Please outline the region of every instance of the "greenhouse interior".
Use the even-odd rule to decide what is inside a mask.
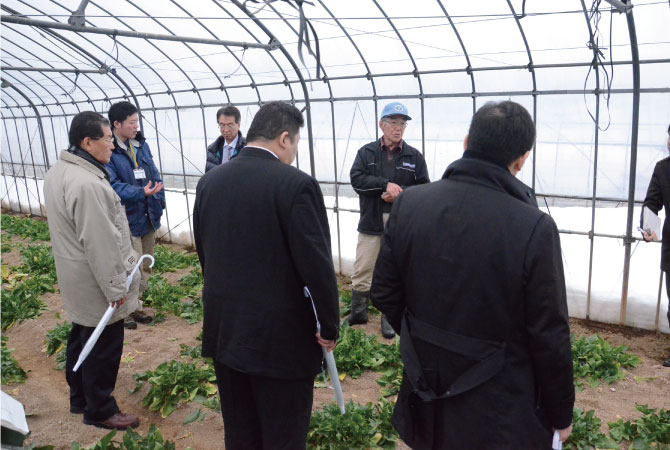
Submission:
[[[3,430],[12,399],[5,395],[5,363],[7,335],[19,362],[29,368],[12,381],[26,385],[6,390],[24,404],[35,444],[52,442],[58,448],[81,448],[104,435],[83,431],[80,418],[58,419],[57,396],[66,415],[64,368],[45,356],[64,351],[64,343],[48,343],[57,333],[47,328],[63,320],[55,277],[42,289],[44,304],[30,317],[44,322],[5,319],[10,296],[44,255],[10,227],[16,217],[47,221],[45,177],[69,145],[68,134],[74,116],[92,110],[107,118],[111,105],[124,100],[137,107],[139,124],[164,184],[165,207],[158,231],[157,260],[169,254],[176,266],[155,273],[152,288],[177,293],[179,308],[149,304],[167,325],[128,331],[116,394],[124,408],[141,412],[143,432],[161,449],[163,439],[152,423],[157,423],[176,448],[221,449],[222,425],[213,369],[199,359],[198,325],[202,319],[202,276],[196,255],[193,214],[198,182],[206,172],[208,146],[223,134],[216,112],[229,105],[240,109],[240,134],[245,137],[256,112],[269,101],[287,102],[301,110],[304,120],[294,166],[319,182],[329,222],[333,264],[340,283],[353,275],[361,204],[349,176],[359,148],[382,137],[382,111],[391,102],[401,102],[410,116],[402,140],[423,154],[431,182],[440,180],[448,166],[461,158],[473,114],[488,102],[511,100],[526,108],[536,126],[536,141],[518,179],[534,190],[540,210],[552,217],[558,228],[571,327],[597,326],[612,341],[642,352],[638,338],[655,343],[643,359],[645,368],[627,377],[619,371],[605,382],[577,381],[579,409],[594,405],[612,436],[571,448],[619,448],[615,442],[634,440],[612,431],[636,409],[648,418],[649,407],[668,408],[668,371],[660,363],[670,355],[666,284],[661,266],[661,241],[645,242],[640,229],[645,197],[655,166],[670,150],[670,2],[666,0],[602,0],[558,2],[515,0],[450,1],[446,0],[164,0],[4,0],[0,3],[1,151],[3,366]],[[308,448],[408,448],[394,437],[388,416],[403,372],[400,363],[383,363],[385,356],[376,356],[375,379],[347,367],[336,353],[349,413],[378,418],[362,444],[330,445],[320,424],[336,420],[337,409],[313,412]],[[154,367],[169,355],[174,366],[184,358],[193,357],[193,370],[210,370],[179,399],[149,398],[159,389],[153,386],[143,401],[135,392],[145,393],[169,362]],[[314,401],[321,406],[334,398],[324,375],[315,385]],[[372,310],[369,334],[379,333],[380,316]],[[646,442],[670,444],[669,429]],[[47,332],[42,353],[28,342],[41,338]],[[576,409],[573,421],[592,420]],[[600,419],[593,427],[608,432]],[[340,329],[340,340],[354,331]]]
[[[411,3],[389,1],[285,2],[222,1],[100,2],[7,0],[2,3],[2,207],[15,212],[45,216],[43,178],[66,145],[70,119],[80,111],[93,110],[105,115],[112,102],[131,100],[140,111],[140,128],[152,146],[156,163],[164,179],[167,198],[166,218],[157,236],[166,241],[193,245],[191,216],[196,183],[204,172],[207,146],[217,135],[216,110],[229,104],[240,108],[243,135],[261,104],[274,100],[290,101],[304,111],[306,121],[295,166],[318,179],[329,211],[335,269],[350,275],[355,251],[358,197],[350,185],[349,171],[358,148],[379,136],[378,118],[385,103],[403,101],[413,117],[404,139],[425,155],[431,181],[439,179],[449,163],[459,158],[472,114],[485,102],[509,99],[524,105],[536,120],[537,138],[528,167],[519,178],[535,190],[541,208],[553,217],[560,229],[571,316],[669,332],[664,320],[658,320],[662,298],[659,244],[640,244],[639,213],[655,162],[668,155],[665,144],[670,116],[670,10],[667,1],[570,3],[511,1],[454,2],[427,0]]]

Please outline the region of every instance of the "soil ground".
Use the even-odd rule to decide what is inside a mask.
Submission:
[[[8,347],[14,349],[13,355],[28,374],[25,384],[2,386],[2,390],[22,402],[28,417],[28,424],[32,433],[26,442],[38,445],[53,445],[58,449],[69,449],[73,441],[89,446],[109,431],[82,424],[81,416],[69,413],[68,390],[63,371],[57,370],[55,356],[47,357],[43,350],[46,331],[65,321],[60,294],[45,294],[43,299],[48,309],[37,319],[16,324],[4,333],[8,336]],[[138,414],[142,423],[136,431],[145,436],[150,424],[156,424],[165,438],[176,443],[177,449],[212,450],[223,450],[223,424],[220,414],[205,408],[206,416],[203,421],[184,425],[182,420],[202,405],[195,403],[182,404],[172,415],[164,419],[142,406],[142,400],[149,388],[145,385],[139,392],[131,393],[135,385],[133,374],[152,370],[161,363],[172,359],[180,360],[180,344],[197,345],[196,337],[201,329],[201,322],[191,325],[183,319],[168,315],[166,321],[153,326],[139,325],[136,330],[126,330],[122,362],[114,395],[122,411]],[[627,372],[626,378],[610,385],[604,384],[592,389],[587,388],[577,394],[576,406],[585,410],[594,410],[603,423],[603,431],[607,431],[606,423],[621,418],[632,420],[640,415],[634,409],[635,402],[655,408],[670,409],[670,369],[662,366],[662,361],[670,352],[670,336],[644,331],[603,325],[571,319],[572,332],[578,337],[599,334],[613,345],[627,345],[642,361],[638,367]],[[376,383],[379,373],[367,372],[357,379],[346,378],[342,384],[346,402],[352,400],[359,403],[376,402],[380,395],[380,386]],[[372,315],[368,324],[357,327],[377,336],[381,342],[385,341],[380,334],[380,315]],[[332,390],[316,388],[314,399],[314,410],[332,400]],[[19,265],[22,260],[17,249],[2,254],[2,264]],[[171,283],[191,269],[164,274]],[[3,232],[2,241],[19,242],[15,237],[8,238]],[[341,283],[346,290],[349,281],[340,276]],[[398,442],[398,449],[408,449],[403,443]]]

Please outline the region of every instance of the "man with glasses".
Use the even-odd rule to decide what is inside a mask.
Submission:
[[[352,290],[351,313],[348,320],[350,325],[367,323],[367,308],[370,298],[370,289],[374,267],[380,248],[382,232],[394,201],[403,190],[411,186],[430,182],[424,157],[418,150],[402,140],[407,123],[411,118],[405,105],[397,102],[386,104],[382,112],[379,126],[383,134],[381,138],[365,145],[358,152],[350,173],[352,186],[359,196],[360,206],[359,234],[352,278]],[[381,334],[388,339],[393,338],[395,334],[385,315],[381,315]]]
[[[221,135],[211,144],[207,148],[207,159],[205,173],[217,166],[226,163],[236,156],[242,148],[246,145],[246,141],[240,130],[241,115],[239,109],[233,106],[221,107],[217,112],[217,120],[219,129]]]
[[[61,153],[59,159],[47,173],[44,184],[45,203],[57,276],[66,317],[73,324],[67,341],[65,374],[69,389],[69,405],[71,414],[83,414],[83,423],[97,427],[124,430],[128,427],[137,427],[140,421],[136,415],[121,413],[112,393],[116,383],[123,347],[124,335],[123,318],[136,309],[139,280],[137,274],[126,292],[126,278],[137,261],[138,254],[132,248],[127,219],[119,198],[110,185],[110,177],[104,165],[109,162],[114,146],[109,122],[99,114],[86,110],[73,117],[68,135],[70,147]],[[103,328],[96,345],[77,371],[72,372],[83,348],[109,305],[116,306],[107,326]]]
[[[154,163],[149,146],[139,128],[139,120],[136,106],[127,101],[123,101],[112,105],[108,113],[109,120],[113,127],[114,149],[110,160],[106,167],[110,175],[111,184],[125,207],[132,237],[133,248],[141,255],[146,254],[153,255],[155,240],[155,231],[160,228],[160,220],[166,205],[162,180],[159,172]],[[126,318],[125,327],[131,329],[137,328],[137,322],[147,324],[154,318],[139,310]],[[147,282],[151,272],[149,261],[145,260],[141,270],[140,297],[147,287]]]

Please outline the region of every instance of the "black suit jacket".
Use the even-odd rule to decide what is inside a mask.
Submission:
[[[663,223],[662,236],[657,237],[662,240],[661,270],[668,272],[670,269],[670,221],[667,217],[670,210],[670,158],[665,158],[656,164],[646,195],[643,205],[650,208],[656,215],[663,208],[665,208],[666,218]],[[642,218],[643,212],[642,210],[640,221],[640,227],[643,227]]]
[[[451,164],[441,181],[407,189],[396,200],[387,223],[373,277],[371,292],[373,302],[398,332],[405,307],[419,320],[450,333],[504,345],[504,364],[496,375],[475,388],[443,400],[425,403],[417,398],[407,378],[403,380],[392,422],[405,442],[413,448],[522,449],[550,448],[553,427],[564,428],[571,424],[574,398],[573,374],[568,316],[559,235],[553,219],[538,209],[532,191],[507,170],[486,161],[464,158]],[[479,360],[470,357],[466,348],[446,350],[402,332],[401,341],[409,338],[413,342],[426,380],[440,395]]]
[[[283,164],[266,150],[246,146],[235,159],[202,177],[197,186],[194,210],[194,231],[196,246],[204,276],[203,302],[204,312],[202,354],[233,369],[249,374],[288,379],[308,378],[319,373],[322,353],[315,336],[316,324],[311,304],[303,295],[303,287],[308,286],[314,299],[321,324],[321,337],[332,340],[337,338],[339,314],[337,284],[332,259],[329,227],[322,194],[316,180],[292,166]]]

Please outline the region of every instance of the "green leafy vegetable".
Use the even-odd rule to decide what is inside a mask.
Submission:
[[[62,323],[49,330],[46,335],[45,344],[45,351],[48,356],[56,354],[57,368],[59,370],[64,370],[66,361],[66,348],[69,335],[72,328],[72,323]]]
[[[154,249],[154,255],[155,263],[153,269],[154,272],[159,274],[167,272],[173,272],[178,269],[183,269],[192,266],[199,266],[199,260],[197,254],[184,252],[176,252],[163,245],[157,245]]]
[[[662,409],[651,409],[646,405],[640,405],[636,403],[635,408],[644,415],[632,422],[621,419],[615,422],[609,422],[610,434],[613,439],[617,442],[626,441],[633,441],[631,449],[670,449],[670,410]]]
[[[595,416],[595,411],[591,410],[586,412],[574,407],[573,414],[572,432],[564,444],[564,449],[590,450],[588,449],[620,449],[616,443],[600,432],[601,420]]]
[[[372,336],[368,335],[362,330],[351,328],[345,321],[340,327],[340,333],[337,347],[335,348],[334,353],[336,364],[340,373],[345,373],[354,378],[359,377],[364,370],[382,370],[391,366],[400,364],[400,356],[397,344],[391,345],[378,344],[376,336]]]
[[[370,404],[362,405],[350,402],[345,405],[346,414],[342,415],[337,405],[331,403],[324,406],[323,410],[314,412],[310,420],[310,429],[307,440],[308,447],[315,450],[348,450],[378,448],[395,449],[397,434],[391,425],[390,420],[394,404],[383,399],[375,405]]]
[[[78,442],[74,442],[71,447],[71,450],[176,450],[175,444],[167,440],[164,440],[161,433],[154,424],[151,424],[146,436],[142,437],[139,433],[129,428],[124,433],[121,441],[114,440],[118,430],[113,430],[91,446],[84,448]]]
[[[14,351],[8,348],[6,343],[8,338],[4,334],[1,338],[1,380],[3,385],[8,384],[24,383],[27,377],[26,373],[19,365],[15,358],[10,354]]]
[[[29,238],[32,241],[40,240],[49,241],[50,239],[49,231],[47,222],[35,219],[18,217],[5,214],[2,214],[1,221],[1,225],[2,231],[11,235],[15,235],[23,239]]]
[[[640,358],[627,352],[628,347],[624,346],[613,347],[597,334],[586,338],[582,337],[578,339],[571,336],[574,375],[575,379],[585,378],[588,382],[590,387],[595,387],[602,381],[609,383],[625,378],[625,371],[621,368],[633,368],[640,364]],[[577,380],[575,384],[578,388],[582,388],[583,383]]]
[[[161,364],[153,371],[147,371],[142,374],[134,374],[133,376],[136,381],[136,385],[132,392],[137,392],[145,381],[152,386],[143,400],[143,405],[151,411],[160,411],[162,418],[167,417],[178,407],[179,403],[195,400],[198,395],[207,398],[214,396],[217,392],[217,388],[215,384],[216,378],[214,369],[208,365],[198,367],[192,363],[185,363],[172,360]]]

